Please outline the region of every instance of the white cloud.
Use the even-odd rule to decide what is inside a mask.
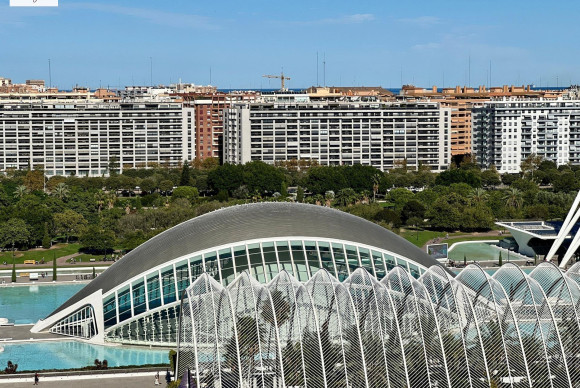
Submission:
[[[412,49],[417,50],[429,50],[442,48],[440,43],[432,42],[429,43],[421,44],[417,44],[413,46],[412,45]]]
[[[420,27],[424,27],[422,28],[428,27],[442,23],[441,19],[437,17],[433,16],[419,16],[421,17],[411,18],[406,18],[398,19],[398,22],[408,24],[414,25]]]
[[[208,18],[203,16],[192,14],[187,14],[168,12],[153,9],[130,7],[106,4],[92,3],[72,3],[66,5],[66,8],[71,8],[84,9],[123,15],[141,19],[154,24],[176,27],[207,29],[216,29],[219,27]]]
[[[360,24],[373,21],[375,20],[375,15],[368,13],[362,14],[356,14],[346,15],[334,18],[329,18],[307,21],[298,21],[282,22],[276,21],[277,24],[281,23],[285,23],[297,25],[316,25],[339,24],[345,25],[354,24]]]

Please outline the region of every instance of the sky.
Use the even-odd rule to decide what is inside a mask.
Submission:
[[[467,85],[534,84],[538,86],[560,86],[580,83],[579,62],[580,25],[577,21],[580,5],[578,1],[501,0],[379,1],[305,0],[278,1],[274,0],[139,0],[94,1],[60,0],[57,8],[25,7],[9,7],[9,0],[0,0],[0,76],[10,78],[16,83],[31,79],[49,79],[48,62],[50,58],[52,86],[70,90],[74,85],[115,88],[128,85],[164,84],[186,82],[205,85],[210,83],[222,89],[267,89],[280,87],[279,79],[262,78],[266,74],[279,74],[283,71],[290,79],[286,86],[292,88],[305,88],[314,85],[399,87],[403,84],[413,84],[421,87]]]

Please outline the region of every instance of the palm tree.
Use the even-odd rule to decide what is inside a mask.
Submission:
[[[99,215],[105,203],[106,199],[106,194],[102,191],[97,191],[99,192],[95,193],[95,200],[98,210]]]
[[[58,197],[61,201],[65,199],[68,195],[70,192],[67,185],[63,182],[61,182],[57,184],[52,193],[54,195]]]
[[[336,204],[339,206],[348,206],[353,204],[357,201],[358,197],[357,193],[351,188],[344,188],[346,189],[341,189],[338,193],[335,198]]]
[[[515,188],[509,188],[504,195],[504,199],[506,204],[506,206],[513,208],[518,209],[523,205],[523,198],[522,193],[519,189]]]
[[[471,204],[475,206],[482,205],[487,201],[488,196],[487,191],[481,188],[476,188],[472,190],[472,191],[469,195],[469,199]]]
[[[15,190],[14,195],[15,198],[20,199],[30,192],[29,191],[27,187],[23,185],[18,185]]]
[[[368,203],[369,203],[370,197],[370,191],[366,190],[363,190],[360,194],[357,202]]]
[[[331,190],[325,192],[325,197],[324,195],[325,201],[325,206],[330,207],[333,200],[334,200],[335,196],[335,192]]]
[[[107,203],[108,207],[108,209],[112,209],[113,208],[115,203],[117,200],[117,195],[114,193],[112,192],[107,195],[106,196]]]
[[[376,174],[372,176],[373,190],[373,202],[376,202],[376,195],[379,189],[381,178],[380,174]]]

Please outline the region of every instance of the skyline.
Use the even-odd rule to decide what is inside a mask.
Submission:
[[[229,0],[221,2],[219,6],[182,1],[164,4],[150,0],[140,2],[138,6],[128,0],[72,3],[61,0],[58,8],[10,8],[7,1],[0,5],[0,37],[5,47],[0,53],[0,75],[21,83],[28,79],[49,79],[48,60],[51,60],[53,86],[68,90],[76,84],[93,88],[150,84],[152,63],[153,84],[166,84],[179,81],[215,85],[222,89],[276,89],[280,80],[261,78],[265,74],[278,74],[282,71],[292,79],[286,83],[288,88],[304,88],[325,82],[329,86],[381,86],[392,89],[407,83],[422,86],[489,85],[491,63],[491,84],[535,84],[539,86],[559,86],[578,83],[579,78],[574,70],[579,55],[570,50],[580,29],[574,22],[575,10],[580,10],[580,3],[556,4],[547,8],[539,1],[503,3],[498,1],[487,2],[482,14],[480,3],[451,1],[437,4],[425,1],[404,4],[369,1],[364,4],[350,4],[322,1],[311,4],[299,0],[286,7],[253,1],[242,4]],[[566,34],[553,27],[555,23],[566,26]]]

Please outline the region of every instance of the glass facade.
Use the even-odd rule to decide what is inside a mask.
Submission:
[[[207,251],[195,252],[189,257],[177,259],[161,268],[154,269],[126,285],[122,285],[104,296],[105,326],[108,340],[131,342],[152,341],[158,343],[161,338],[168,340],[173,337],[165,332],[168,327],[175,331],[175,320],[177,316],[173,310],[178,305],[182,292],[204,272],[226,287],[238,276],[246,271],[260,283],[268,283],[283,270],[304,283],[311,275],[323,268],[342,281],[362,265],[379,278],[385,277],[388,260],[395,260],[395,256],[388,252],[347,242],[328,239],[319,240],[270,239],[269,240],[232,244]],[[407,258],[397,257],[397,263],[407,268]],[[161,320],[162,324],[154,323],[155,319]],[[415,265],[411,268],[419,268]]]

